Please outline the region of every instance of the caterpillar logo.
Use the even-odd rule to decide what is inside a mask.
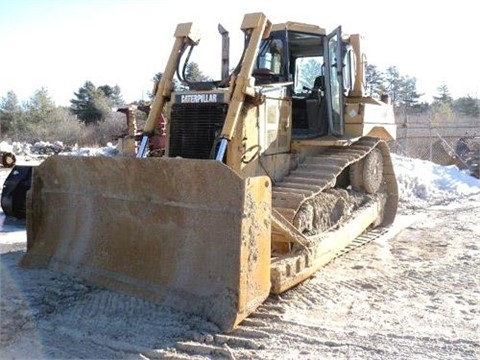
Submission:
[[[216,103],[223,102],[224,98],[224,94],[222,93],[203,93],[199,94],[180,94],[176,95],[176,102],[179,103]]]

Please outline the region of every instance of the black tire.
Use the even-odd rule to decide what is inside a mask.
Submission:
[[[363,165],[363,187],[366,193],[371,194],[377,193],[381,186],[383,179],[383,159],[381,151],[378,149],[373,149],[365,158]]]
[[[9,152],[4,152],[2,155],[2,163],[3,167],[8,168],[10,168],[14,166],[16,162],[16,158],[14,154]]]
[[[10,172],[5,180],[1,196],[1,206],[5,215],[21,219],[26,219],[26,195],[31,186],[33,166],[22,166],[16,165]]]

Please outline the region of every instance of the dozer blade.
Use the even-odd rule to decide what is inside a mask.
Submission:
[[[267,298],[270,290],[270,268],[271,184],[269,178],[262,176],[243,179],[222,163],[211,160],[194,160],[174,158],[96,158],[53,156],[34,169],[31,188],[27,200],[27,252],[20,264],[26,267],[45,267],[82,278],[110,289],[122,291],[171,306],[177,309],[198,314],[216,323],[222,331],[229,332]]]

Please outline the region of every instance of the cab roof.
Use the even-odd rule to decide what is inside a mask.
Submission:
[[[276,31],[285,30],[302,32],[306,33],[310,33],[318,35],[326,35],[326,31],[325,28],[320,27],[316,25],[306,24],[304,23],[294,22],[289,21],[284,23],[274,24],[272,26],[271,31]]]

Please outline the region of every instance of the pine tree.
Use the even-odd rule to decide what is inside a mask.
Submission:
[[[58,113],[56,105],[49,95],[47,90],[44,88],[35,91],[34,95],[26,102],[24,106],[25,110],[25,115],[28,127],[30,127],[42,124],[46,125],[56,122]]]
[[[23,126],[23,121],[22,110],[20,104],[19,104],[17,95],[13,91],[9,91],[6,96],[1,99],[0,108],[0,136],[4,137],[9,136],[13,137],[13,140],[18,141],[18,131],[22,131],[21,130]]]
[[[459,113],[464,115],[476,118],[480,118],[480,100],[475,98],[470,97],[472,96],[468,96],[466,97],[462,97],[458,99],[453,102],[454,110]]]
[[[210,81],[213,80],[209,77],[203,74],[203,73],[200,69],[198,64],[196,62],[192,62],[188,64],[186,69],[185,80],[189,82],[197,82]]]
[[[108,85],[104,85],[97,88],[91,81],[86,81],[82,87],[78,91],[74,93],[75,98],[70,100],[71,104],[71,110],[78,118],[80,120],[86,124],[93,124],[105,120],[108,115],[112,113],[112,107],[121,105],[123,101],[121,94],[120,88],[116,85],[112,87]]]
[[[376,66],[370,64],[366,66],[365,83],[366,81],[366,92],[368,96],[375,97],[379,97],[385,93],[386,93],[384,82],[384,76],[382,72],[378,70]]]
[[[443,84],[437,88],[438,94],[438,96],[434,96],[434,103],[446,104],[451,106],[453,103],[453,99],[451,96],[448,88],[447,85]]]

